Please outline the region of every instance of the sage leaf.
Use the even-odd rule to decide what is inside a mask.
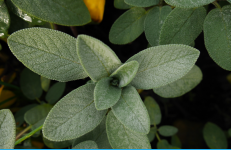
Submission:
[[[147,135],[150,142],[152,142],[154,140],[156,132],[157,132],[157,128],[156,127],[152,127],[150,130],[150,131]]]
[[[41,76],[40,78],[41,82],[41,86],[43,90],[47,92],[49,88],[50,84],[50,79],[44,78],[46,77]]]
[[[37,18],[44,21],[51,22],[57,24],[69,26],[78,26],[86,24],[91,21],[90,13],[89,12],[86,6],[82,0],[67,0],[63,1],[57,0],[48,1],[44,0],[12,0],[13,3],[20,9],[29,15]]]
[[[77,39],[77,52],[82,65],[84,69],[91,79],[95,82],[100,80],[101,78],[110,76],[111,73],[121,65],[121,62],[114,52],[106,45],[102,42],[97,39],[94,38],[86,35],[79,35]]]
[[[90,141],[85,141],[79,144],[72,148],[73,149],[98,149],[98,147],[96,143],[97,142],[92,141],[88,140]]]
[[[213,123],[209,122],[207,123],[206,123],[203,129],[203,136],[205,141],[209,148],[214,149],[226,149],[228,148],[228,144],[227,139],[223,131],[220,127]]]
[[[144,103],[148,111],[150,118],[150,125],[158,125],[161,121],[161,117],[162,117],[160,108],[158,104],[152,97],[149,96],[145,98]]]
[[[66,83],[60,82],[55,83],[52,87],[51,87],[47,93],[45,98],[49,104],[54,105],[60,98],[63,94],[66,86]]]
[[[23,93],[28,99],[33,100],[40,97],[41,96],[43,91],[41,85],[41,83],[39,75],[38,75],[27,68],[25,68],[22,72],[20,78],[20,83],[21,89]]]
[[[164,139],[160,141],[158,141],[157,145],[157,149],[172,149],[172,147],[168,142],[168,141]]]
[[[129,5],[124,2],[124,0],[114,0],[114,7],[118,9],[128,9],[132,7],[132,6]]]
[[[177,135],[173,135],[171,138],[171,145],[177,147],[181,148],[181,142],[178,136]]]
[[[199,56],[200,52],[196,49],[189,46],[177,44],[170,44],[172,45],[167,45],[152,47],[142,51],[128,59],[126,62],[131,62],[129,61],[136,60],[139,64],[139,68],[135,77],[130,84],[136,88],[139,89],[151,89],[166,85],[177,80],[181,78],[189,72],[194,65],[196,61]]]
[[[197,8],[186,9],[182,8],[175,8],[167,17],[161,29],[160,37],[159,42],[160,45],[171,44],[183,44],[188,45],[192,43],[198,36],[202,31],[203,27],[204,20],[206,16],[206,11],[204,7],[201,7]]]
[[[53,149],[58,149],[65,148],[71,145],[73,141],[73,140],[64,141],[60,142],[51,141],[43,137],[43,141],[46,146]]]
[[[124,126],[114,115],[112,111],[110,111],[107,116],[106,125],[107,131],[107,135],[110,143],[113,149],[151,149],[151,146],[148,139],[146,135],[138,134],[131,131]]]
[[[200,68],[195,65],[185,76],[180,79],[179,79],[176,81],[161,87],[153,89],[155,93],[162,97],[167,98],[172,98],[181,96],[190,91],[194,88],[201,82],[202,78],[202,73],[200,69]]]
[[[85,85],[80,87],[74,90],[61,99],[51,110],[48,115],[45,121],[43,128],[43,134],[46,139],[53,141],[62,141],[74,139],[83,135],[91,131],[100,124],[100,123],[103,119],[107,111],[105,109],[104,111],[100,111],[96,110],[94,102],[94,94],[93,96],[95,85],[93,84],[87,84]]]
[[[76,51],[76,42],[75,38],[61,32],[54,30],[42,28],[29,28],[31,29],[26,29],[18,31],[12,34],[7,40],[10,48],[12,52],[22,63],[33,71],[49,79],[56,80],[61,82],[65,82],[79,79],[86,78],[87,76],[80,63]],[[30,4],[34,4],[31,1]]]
[[[119,81],[119,85],[118,85],[120,88],[128,85],[132,80],[135,76],[137,72],[139,67],[139,63],[137,61],[133,61],[126,63],[122,65],[114,72],[109,76],[115,79],[118,79]]]
[[[177,133],[178,131],[178,129],[176,127],[167,125],[163,125],[165,126],[162,126],[158,129],[159,133],[163,136],[167,136],[165,137],[170,136],[171,136]]]
[[[155,5],[157,5],[159,2],[159,0],[124,0],[124,2],[130,5],[138,7],[149,7]]]
[[[0,149],[14,149],[15,138],[16,134],[16,127],[14,117],[10,110],[8,109],[4,109],[0,110]]]
[[[207,5],[213,2],[215,0],[165,0],[166,3],[173,6],[181,8],[192,8],[199,7],[205,5]]]
[[[153,46],[158,46],[159,44],[159,40],[160,36],[161,28],[165,20],[168,15],[172,10],[170,6],[164,6],[162,7],[155,7],[150,10],[147,15],[145,19],[144,25],[144,29],[145,35],[149,43]]]
[[[229,6],[231,5],[225,6],[221,9],[217,8],[210,11],[206,18],[204,22],[204,36],[206,49],[207,49],[210,56],[218,65],[224,69],[229,70],[231,70],[231,58],[230,60],[231,54],[230,50],[231,44],[231,15],[230,17],[231,6]]]
[[[8,30],[8,34],[11,34],[19,30],[23,29],[28,28],[30,27],[30,23],[25,21],[13,13],[11,12],[9,12],[10,16],[10,26]]]
[[[0,17],[1,15],[0,20],[0,28],[1,26],[0,31],[0,37],[5,37],[7,33],[8,29],[10,25],[10,16],[8,10],[4,1],[3,1],[1,2],[0,3],[0,7],[1,5],[0,10]]]
[[[146,16],[146,12],[145,9],[137,7],[134,7],[127,11],[123,14],[115,21],[110,30],[109,35],[109,39],[111,43],[116,44],[126,44],[131,42],[141,35],[144,30],[143,28],[144,20]]]
[[[231,0],[226,0],[230,3],[231,3]]]
[[[127,128],[133,131],[134,132],[141,134],[148,134],[150,130],[150,120],[147,109],[143,103],[143,102],[135,88],[131,86],[126,86],[128,87],[123,88],[121,96],[119,101],[112,107],[112,111],[118,120]]]

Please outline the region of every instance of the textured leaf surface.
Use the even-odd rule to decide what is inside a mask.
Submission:
[[[123,87],[129,84],[135,76],[137,72],[139,67],[139,63],[136,61],[133,61],[126,63],[119,67],[116,71],[112,73],[110,77],[115,78],[113,79],[118,79],[119,81],[119,87]]]
[[[173,6],[183,8],[193,8],[198,7],[212,3],[214,0],[165,0],[166,3]]]
[[[43,137],[43,141],[46,146],[53,149],[58,149],[65,148],[71,145],[73,141],[73,140],[64,141],[60,142],[51,141]]]
[[[172,98],[181,96],[190,91],[200,83],[202,79],[202,73],[199,67],[195,66],[185,75],[185,76],[180,79],[179,79],[176,81],[167,85],[157,88],[155,88],[153,89],[155,93],[162,97],[167,98]]]
[[[227,70],[231,70],[231,58],[230,60],[231,54],[231,14],[230,16],[231,6],[230,5],[226,6],[225,6],[221,9],[217,8],[210,11],[205,20],[204,25],[204,31],[205,45],[211,58],[222,68]]]
[[[144,29],[143,28],[144,21],[146,14],[146,13],[145,9],[136,7],[134,7],[127,11],[123,14],[115,21],[110,30],[109,35],[109,41],[115,44],[125,44],[129,43],[133,41],[138,37],[140,36]]]
[[[161,117],[162,117],[160,108],[158,104],[152,97],[149,96],[145,98],[144,103],[148,111],[150,119],[150,124],[152,125],[156,124],[154,125],[158,125],[161,121]]]
[[[120,98],[122,89],[116,86],[111,85],[111,83],[113,80],[112,78],[108,77],[102,79],[96,83],[96,86],[94,90],[94,96],[95,106],[97,110],[102,110],[107,109],[111,107],[117,103]]]
[[[148,134],[150,129],[150,120],[147,109],[146,108],[143,103],[143,102],[135,88],[131,86],[126,86],[128,87],[123,88],[122,93],[120,99],[112,108],[113,113],[124,126],[133,131],[140,134]]]
[[[88,141],[81,142],[81,143],[72,148],[73,149],[98,149],[98,147],[96,143],[96,142],[88,140]]]
[[[129,5],[124,2],[124,0],[114,0],[114,7],[118,9],[128,9],[132,7],[132,6]]]
[[[140,7],[149,7],[155,5],[157,5],[159,2],[159,0],[124,0],[124,2],[130,5]]]
[[[28,15],[33,16],[42,20],[62,25],[70,26],[74,26],[83,25],[91,21],[90,15],[87,8],[82,0],[64,0],[66,1],[54,0],[49,1],[45,0],[12,0],[13,3],[20,9],[28,14]]]
[[[156,127],[152,127],[150,130],[150,131],[147,135],[150,142],[152,142],[154,140],[156,132],[157,132],[157,128]]]
[[[51,87],[47,93],[45,98],[49,104],[54,105],[60,98],[63,94],[66,86],[66,83],[60,82],[55,83],[52,87]]]
[[[158,129],[159,133],[163,136],[171,136],[177,133],[178,131],[178,129],[176,127],[167,125],[163,125],[165,126],[162,126]]]
[[[168,15],[172,10],[170,6],[164,6],[162,7],[155,7],[151,9],[148,13],[146,19],[145,17],[144,27],[145,35],[148,41],[152,46],[156,46],[159,45],[159,40],[160,36],[161,28],[165,20]]]
[[[38,75],[27,68],[25,68],[22,72],[20,78],[20,83],[21,89],[24,95],[28,98],[32,100],[33,100],[40,97],[41,96],[43,91],[41,85],[41,83],[39,75]]]
[[[109,141],[113,149],[151,149],[151,146],[148,139],[146,135],[143,135],[135,133],[126,128],[114,115],[112,111],[110,111],[107,116],[106,127],[107,131],[107,135],[109,139]]]
[[[47,78],[64,82],[80,79],[87,77],[87,75],[84,71],[79,61],[78,56],[76,52],[76,42],[75,38],[61,32],[49,29],[41,28],[29,28],[31,29],[26,29],[13,33],[8,39],[8,44],[10,48],[13,53],[22,63],[33,71]]]
[[[176,8],[169,14],[164,23],[161,29],[159,44],[161,45],[170,44],[183,44],[188,45],[192,43],[198,36],[202,31],[203,27],[204,20],[206,16],[206,11],[204,7],[200,7],[195,9],[194,8],[190,9]]]
[[[199,51],[189,46],[183,45],[171,44],[173,45],[167,45],[152,47],[142,51],[128,59],[127,62],[129,62],[133,60],[136,60],[139,64],[139,69],[134,79],[132,80],[131,85],[138,89],[150,89],[155,88],[166,85],[177,80],[181,78],[189,72],[194,65],[196,61],[199,56]]]
[[[2,2],[0,2],[1,7],[0,8],[0,28],[1,26],[0,31],[0,37],[4,37],[4,34],[5,36],[10,25],[10,16],[8,10],[4,1]]]
[[[205,124],[203,131],[203,136],[205,141],[209,148],[214,149],[227,149],[228,145],[226,137],[223,131],[220,127],[213,123],[209,122]]]
[[[41,76],[40,78],[41,82],[41,86],[43,90],[47,92],[50,86],[50,82],[51,80]]]
[[[94,94],[93,96],[95,84],[87,84],[75,90],[74,90],[61,99],[52,109],[48,115],[45,121],[43,128],[43,136],[49,140],[56,141],[62,141],[74,139],[83,135],[91,131],[100,124],[106,113],[106,111],[99,111],[95,109],[94,98]]]
[[[8,109],[4,109],[0,110],[0,149],[13,149],[14,147],[16,132],[16,127],[14,117],[10,110]]]
[[[102,42],[92,37],[85,35],[79,35],[77,39],[77,52],[82,65],[89,76],[93,81],[98,81],[102,78],[104,77],[108,77],[111,73],[121,65],[121,62],[114,52],[106,45]]]
[[[173,135],[171,139],[171,145],[177,147],[181,148],[181,142],[178,136],[177,135]]]

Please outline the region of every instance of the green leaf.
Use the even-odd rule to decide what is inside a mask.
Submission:
[[[129,5],[124,2],[124,0],[114,0],[114,7],[118,9],[128,9],[132,7],[132,6]]]
[[[86,6],[82,0],[63,0],[65,1],[55,0],[50,1],[42,0],[12,0],[13,3],[20,9],[29,15],[35,17],[44,21],[51,22],[57,24],[69,26],[78,26],[86,24],[91,21],[90,13],[89,12]]]
[[[60,142],[57,142],[51,141],[43,137],[43,141],[46,146],[53,149],[58,149],[65,148],[71,145],[73,141],[73,140],[64,141]]]
[[[178,129],[176,127],[167,125],[163,125],[165,126],[162,126],[158,129],[159,133],[163,136],[167,136],[165,137],[170,136],[171,136],[177,133],[178,131]]]
[[[189,46],[194,47],[195,47],[195,41],[194,41],[190,44],[189,45]]]
[[[230,3],[231,3],[231,0],[226,0]]]
[[[91,131],[98,126],[103,119],[107,111],[106,110],[102,111],[100,111],[96,110],[94,102],[94,94],[93,96],[95,85],[93,84],[87,84],[85,85],[80,87],[74,90],[61,99],[52,109],[49,113],[45,121],[43,128],[43,134],[46,139],[53,141],[62,141],[74,139],[83,135]]]
[[[117,149],[151,149],[151,146],[148,139],[146,135],[138,134],[131,131],[124,126],[114,115],[112,111],[110,111],[107,116],[106,124],[107,130],[107,135],[112,148]]]
[[[162,117],[160,108],[158,104],[152,97],[149,96],[145,98],[144,103],[148,111],[150,118],[150,125],[155,125],[153,124],[158,125],[161,121],[161,117]]]
[[[94,96],[95,106],[97,110],[102,110],[107,109],[113,106],[117,103],[120,98],[122,89],[116,86],[112,85],[113,80],[115,80],[112,78],[106,77],[97,82],[94,91]]]
[[[165,0],[166,3],[173,6],[183,8],[192,8],[199,7],[205,5],[207,5],[213,2],[215,0]]]
[[[11,20],[10,26],[8,30],[8,34],[11,34],[19,30],[23,29],[28,28],[30,27],[30,23],[27,22],[22,19],[13,13],[11,12],[9,12]]]
[[[196,61],[199,56],[200,52],[196,49],[189,46],[177,44],[170,44],[172,45],[167,45],[152,47],[142,51],[128,59],[127,62],[129,62],[133,60],[136,60],[139,64],[139,69],[135,77],[130,84],[136,88],[139,89],[151,89],[166,85],[177,80],[181,78],[189,72],[194,65]]]
[[[20,78],[20,83],[21,89],[24,95],[28,98],[32,100],[33,100],[40,97],[41,96],[43,91],[41,85],[41,83],[39,75],[38,75],[27,68],[25,68],[22,72]]]
[[[50,84],[50,79],[44,78],[46,77],[41,76],[40,78],[41,82],[41,86],[43,90],[47,92],[49,88]]]
[[[153,89],[155,93],[162,97],[167,98],[173,98],[181,96],[190,91],[194,88],[201,82],[202,78],[202,73],[200,69],[200,68],[195,65],[185,76],[180,79],[179,79],[176,81],[161,87]]]
[[[118,79],[119,81],[119,87],[121,88],[128,85],[132,80],[135,76],[137,72],[139,67],[139,63],[136,61],[133,61],[126,63],[121,66],[114,72],[109,76],[115,79]]]
[[[124,0],[124,2],[130,5],[138,7],[148,7],[159,4],[159,0]]]
[[[147,109],[143,103],[143,102],[135,88],[131,86],[126,86],[128,87],[123,88],[122,93],[120,99],[112,108],[112,110],[117,119],[127,128],[137,133],[142,134],[148,134],[150,130],[150,120]]]
[[[146,19],[145,17],[144,27],[145,35],[149,43],[153,46],[157,46],[159,45],[159,41],[161,28],[165,20],[168,15],[172,10],[170,6],[165,6],[161,7],[155,7],[151,9],[148,13]]]
[[[0,17],[1,15],[0,20],[0,28],[1,26],[0,31],[0,37],[3,37],[7,35],[7,31],[10,25],[10,16],[8,10],[4,1],[3,0],[0,4],[1,4],[0,11]]]
[[[84,71],[79,61],[78,56],[76,52],[76,39],[68,35],[58,31],[49,29],[41,28],[32,28],[28,29],[21,30],[12,34],[8,39],[8,44],[12,52],[22,63],[33,71],[49,79],[56,80],[61,82],[65,82],[80,79],[87,77],[87,75]],[[29,3],[32,4],[32,2]]]
[[[198,36],[202,31],[203,27],[203,23],[206,16],[206,11],[204,7],[200,7],[195,9],[194,8],[190,9],[176,8],[168,15],[161,29],[160,37],[159,42],[160,45],[171,44],[183,44],[188,45],[192,43]]]
[[[181,148],[181,142],[178,136],[177,135],[173,135],[171,138],[171,145],[177,147]]]
[[[88,141],[81,142],[81,143],[72,148],[73,149],[98,149],[98,147],[96,143],[96,142],[88,140]]]
[[[115,44],[125,44],[129,43],[133,41],[142,34],[143,30],[144,32],[143,26],[146,15],[146,13],[145,9],[136,7],[134,7],[127,11],[123,14],[115,21],[110,30],[109,35],[109,41]]]
[[[0,110],[0,149],[13,149],[14,147],[16,132],[16,127],[14,117],[10,110],[8,109],[4,109]]]
[[[150,130],[150,131],[147,135],[150,142],[152,142],[154,140],[156,132],[157,132],[157,128],[156,127],[152,127]]]
[[[172,149],[172,147],[168,142],[168,141],[164,139],[165,140],[158,141],[157,145],[157,149]]]
[[[77,52],[82,65],[84,69],[91,79],[95,82],[100,80],[101,78],[110,76],[111,73],[121,65],[121,62],[114,52],[106,45],[102,42],[97,39],[94,38],[86,35],[79,35],[77,39]]]
[[[220,127],[213,123],[209,122],[207,123],[206,123],[203,129],[203,136],[205,141],[209,148],[214,149],[227,149],[228,147],[228,145],[226,137],[223,131]]]
[[[229,136],[231,137],[231,127],[228,131]]]
[[[47,93],[45,98],[48,103],[52,105],[54,105],[60,98],[63,94],[66,86],[66,83],[60,82],[55,83],[52,87],[51,87]]]
[[[221,9],[217,8],[210,11],[206,18],[204,22],[204,31],[205,45],[211,58],[222,68],[230,71],[231,69],[231,58],[230,60],[231,55],[230,51],[231,43],[231,15],[230,17],[231,6],[230,5],[226,6],[225,6]]]

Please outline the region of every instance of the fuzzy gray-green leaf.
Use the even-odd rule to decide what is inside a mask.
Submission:
[[[82,65],[84,69],[92,80],[95,82],[100,80],[101,78],[110,76],[111,73],[121,65],[121,62],[114,52],[106,45],[102,42],[97,39],[94,38],[86,35],[79,35],[77,39],[77,52]]]
[[[171,136],[177,133],[178,131],[178,129],[176,127],[167,125],[163,125],[165,126],[162,126],[158,129],[159,133],[163,136]]]
[[[106,113],[106,110],[100,111],[96,110],[94,102],[94,94],[93,96],[95,85],[93,84],[87,84],[85,85],[80,87],[74,90],[61,99],[52,109],[48,115],[45,121],[43,128],[43,136],[49,140],[56,141],[62,141],[74,139],[83,135],[91,131],[100,124]]]
[[[230,5],[226,6],[225,6],[221,9],[217,8],[210,11],[205,20],[204,25],[204,31],[205,45],[211,58],[221,67],[224,69],[231,71],[231,58],[230,60],[231,54],[231,14],[230,16],[231,6]]]
[[[73,149],[98,149],[98,147],[96,143],[96,142],[89,140],[87,141],[85,141],[80,143],[72,148]]]
[[[73,140],[64,141],[60,142],[51,141],[43,137],[43,141],[46,146],[53,149],[58,149],[65,148],[71,145],[73,141]]]
[[[143,27],[144,21],[146,14],[146,13],[145,9],[136,7],[134,7],[127,11],[123,14],[115,21],[110,30],[109,35],[109,41],[115,44],[126,44],[131,42],[141,35],[144,30]]]
[[[114,115],[112,111],[110,111],[107,116],[106,127],[107,131],[107,135],[112,148],[117,149],[151,149],[151,144],[150,146],[149,140],[146,135],[138,134],[131,131],[124,126]]]
[[[157,88],[155,88],[153,89],[155,93],[162,97],[167,98],[172,98],[181,96],[190,91],[200,83],[202,79],[202,73],[200,69],[200,68],[195,65],[185,76],[178,80],[167,85]]]
[[[165,0],[166,3],[173,6],[181,8],[192,8],[199,7],[205,5],[207,5],[213,2],[215,0]]]
[[[136,60],[139,64],[139,69],[135,77],[130,84],[136,88],[139,89],[151,89],[166,85],[177,80],[181,78],[189,72],[194,65],[196,61],[199,56],[200,52],[196,49],[189,46],[177,44],[171,44],[169,45],[165,45],[148,48],[149,49],[144,50],[128,59],[127,62],[134,60]]]
[[[129,5],[124,2],[124,0],[114,0],[114,7],[118,9],[128,9],[132,7],[132,6]]]
[[[14,147],[16,132],[16,126],[13,114],[11,112],[9,109],[4,109],[0,110],[0,149],[13,149]]]
[[[111,107],[117,103],[120,98],[122,89],[118,87],[111,84],[111,83],[113,80],[113,78],[107,77],[105,77],[96,83],[96,86],[94,90],[94,96],[95,106],[97,110],[102,110],[107,109]]]
[[[41,28],[29,28],[31,29],[26,29],[18,31],[14,33],[7,39],[10,49],[15,56],[26,66],[38,74],[50,79],[57,80],[61,82],[65,82],[79,79],[86,78],[87,76],[80,63],[76,51],[76,39],[68,35],[58,31],[49,29]]]
[[[161,29],[160,37],[159,42],[160,45],[173,44],[183,44],[188,45],[192,43],[198,36],[202,31],[203,27],[204,20],[206,16],[206,11],[204,7],[200,7],[198,8],[185,9],[181,8],[176,8],[169,14],[164,23]]]
[[[143,103],[143,102],[135,88],[131,86],[126,86],[128,87],[123,88],[122,93],[120,99],[112,108],[112,110],[114,114],[123,125],[134,132],[141,134],[148,134],[150,129],[150,120],[147,109],[146,108]]]
[[[124,2],[130,5],[138,7],[148,7],[159,4],[159,1],[161,0],[124,0]]]
[[[1,15],[0,20],[0,28],[1,26],[0,31],[0,37],[2,37],[6,36],[8,29],[10,25],[10,16],[6,5],[4,1],[3,0],[0,4],[1,5],[0,8],[0,17]]]
[[[49,104],[54,105],[60,98],[62,96],[66,86],[66,83],[60,82],[55,83],[52,87],[51,87],[47,93],[45,98]]]

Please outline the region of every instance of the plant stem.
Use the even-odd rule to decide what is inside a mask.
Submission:
[[[16,136],[16,140],[17,140],[25,133],[30,130],[32,126],[31,125],[26,128]]]
[[[34,130],[24,136],[16,141],[15,144],[15,145],[19,144],[25,140],[33,135],[37,132],[41,130],[43,126],[42,124],[41,126],[40,126]]]
[[[54,26],[54,24],[52,23],[50,23],[51,29],[55,29]]]
[[[156,136],[159,142],[162,140],[160,138],[157,132],[156,135]]]
[[[36,98],[37,102],[41,104],[41,100],[40,102],[39,98]]]
[[[159,5],[162,6],[163,2],[163,0],[160,0]]]
[[[217,8],[221,9],[221,6],[216,2],[218,1],[214,1],[212,4]]]

